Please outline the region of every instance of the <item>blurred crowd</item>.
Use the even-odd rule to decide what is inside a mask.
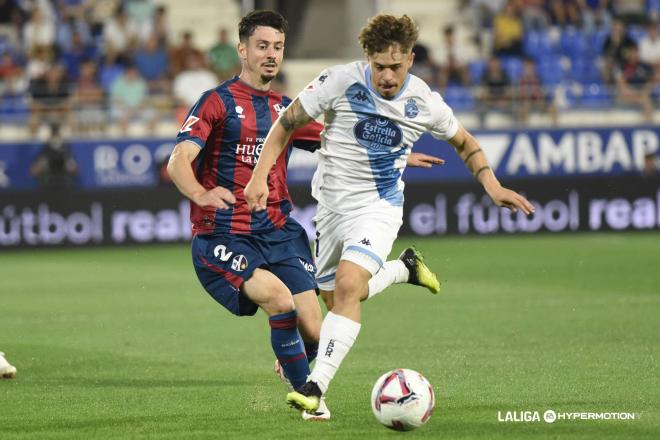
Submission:
[[[482,123],[488,112],[507,113],[516,123],[525,123],[533,112],[545,113],[555,125],[558,111],[567,108],[610,109],[616,106],[641,109],[645,121],[651,122],[654,103],[660,98],[660,40],[658,36],[659,0],[462,0],[461,16],[470,18],[470,34],[467,42],[456,38],[457,29],[452,25],[442,28],[438,47],[417,45],[415,72],[437,88],[454,109],[477,112]],[[469,59],[470,52],[478,55]]]
[[[78,135],[103,135],[112,121],[124,135],[132,121],[151,128],[160,120],[180,120],[201,92],[240,72],[240,61],[225,29],[218,29],[217,42],[208,52],[198,48],[192,30],[173,37],[168,26],[168,10],[155,0],[0,0],[0,122],[24,125],[31,130],[54,123],[65,126]],[[558,112],[565,108],[607,109],[617,106],[639,108],[647,121],[651,121],[655,102],[660,98],[660,39],[658,35],[660,0],[461,0],[461,18],[469,17],[470,26],[448,26],[441,29],[437,44],[416,46],[414,72],[440,91],[454,110],[476,113],[483,125],[488,114],[501,113],[523,125],[533,113],[543,114],[556,124]],[[456,34],[470,32],[469,38],[458,39]]]
[[[27,125],[31,131],[40,125],[56,123],[70,127],[78,134],[104,134],[110,120],[117,123],[124,135],[130,122],[139,121],[152,128],[160,118],[180,118],[204,90],[211,88],[240,71],[240,63],[234,45],[229,43],[225,29],[218,30],[217,43],[207,52],[197,47],[193,32],[184,32],[174,42],[168,27],[167,9],[151,0],[0,0],[0,121]]]

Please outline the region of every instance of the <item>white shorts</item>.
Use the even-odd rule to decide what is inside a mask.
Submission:
[[[403,211],[402,207],[390,206],[376,206],[362,209],[350,214],[339,214],[319,205],[314,219],[316,227],[317,235],[315,242],[315,256],[317,268],[316,280],[321,290],[334,291],[336,270],[340,260],[350,261],[364,268],[373,275],[380,269],[390,252],[402,223]]]

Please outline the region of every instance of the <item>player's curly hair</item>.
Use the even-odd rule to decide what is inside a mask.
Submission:
[[[277,12],[269,10],[254,10],[243,17],[239,23],[239,40],[245,43],[254,32],[257,26],[262,26],[271,27],[285,34],[288,30],[288,22],[282,15]]]
[[[407,15],[403,15],[399,17],[387,14],[378,14],[370,19],[367,25],[361,31],[358,38],[361,45],[367,54],[370,55],[384,51],[394,44],[398,44],[402,52],[410,52],[417,40],[419,33],[418,28],[414,21]]]

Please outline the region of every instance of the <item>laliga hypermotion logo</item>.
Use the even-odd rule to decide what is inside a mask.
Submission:
[[[239,272],[240,272],[244,271],[247,267],[248,266],[248,262],[245,256],[241,254],[240,255],[236,255],[232,261],[231,266],[232,270]]]

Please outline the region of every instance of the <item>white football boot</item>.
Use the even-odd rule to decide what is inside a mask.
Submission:
[[[0,352],[0,378],[8,379],[15,378],[17,371],[16,367],[12,366],[6,359],[3,352]]]

